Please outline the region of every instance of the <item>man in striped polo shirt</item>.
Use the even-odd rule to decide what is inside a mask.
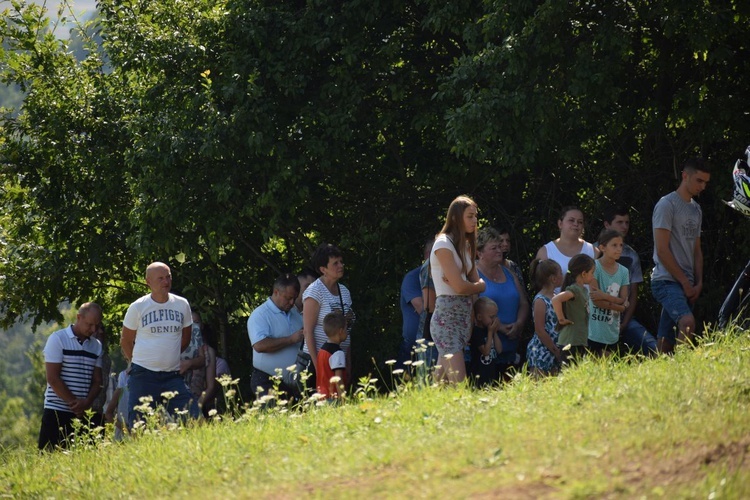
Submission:
[[[102,344],[92,336],[103,319],[100,305],[90,302],[82,305],[78,311],[76,321],[73,325],[55,332],[48,338],[44,351],[47,386],[45,393],[44,408],[38,444],[40,450],[67,447],[67,440],[73,429],[73,420],[83,419],[85,410],[90,409],[102,386]]]

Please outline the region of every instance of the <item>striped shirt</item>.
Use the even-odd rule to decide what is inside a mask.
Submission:
[[[61,378],[69,390],[79,399],[85,399],[90,391],[94,369],[102,367],[102,346],[99,340],[93,338],[89,338],[80,343],[74,333],[71,326],[54,332],[48,339],[43,352],[46,363],[53,363],[62,364]],[[54,410],[71,412],[68,404],[54,392],[48,383],[45,393],[44,408]]]
[[[318,351],[329,340],[323,328],[323,320],[326,315],[334,311],[341,311],[343,302],[343,312],[347,317],[347,330],[351,334],[351,328],[355,318],[352,309],[352,300],[349,290],[341,283],[340,290],[341,295],[333,295],[319,278],[307,288],[303,295],[303,301],[310,297],[319,304],[319,311],[314,330],[314,338]],[[347,339],[342,342],[340,346],[344,351],[348,350],[351,343],[351,338],[347,335]],[[304,344],[304,351],[309,353],[307,344]]]

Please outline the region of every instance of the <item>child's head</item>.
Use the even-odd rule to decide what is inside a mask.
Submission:
[[[498,311],[498,306],[493,300],[485,296],[481,296],[474,302],[474,312],[476,324],[482,328],[486,328],[493,322],[497,315]]]
[[[346,323],[346,318],[341,311],[333,311],[325,316],[323,322],[323,328],[329,340],[333,343],[341,343],[347,338]]]
[[[622,255],[623,239],[622,235],[619,231],[612,229],[605,229],[600,233],[598,241],[599,247],[605,256],[615,259],[616,261]]]
[[[530,269],[530,274],[531,280],[535,285],[540,290],[546,286],[550,285],[554,287],[560,286],[562,282],[562,271],[560,265],[555,261],[551,259],[539,260],[541,259],[534,259],[531,264]]]
[[[569,261],[567,274],[566,273],[562,287],[563,290],[569,286],[576,282],[577,278],[580,276],[583,282],[587,284],[593,280],[593,274],[595,267],[595,263],[594,259],[587,255],[583,254],[578,254]]]

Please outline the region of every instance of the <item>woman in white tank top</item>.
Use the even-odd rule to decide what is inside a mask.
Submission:
[[[584,227],[584,217],[582,211],[576,207],[572,206],[568,206],[563,209],[558,220],[558,227],[560,231],[560,236],[555,240],[549,242],[538,250],[536,257],[541,260],[551,259],[557,262],[561,267],[563,275],[567,272],[570,259],[576,255],[581,254],[585,254],[596,259],[599,255],[599,251],[590,243],[582,239]]]

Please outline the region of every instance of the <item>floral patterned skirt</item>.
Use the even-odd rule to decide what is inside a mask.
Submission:
[[[431,321],[430,326],[432,337],[440,356],[448,354],[463,355],[464,348],[468,345],[471,335],[471,317],[472,301],[470,296],[446,295],[436,297],[435,309]]]

